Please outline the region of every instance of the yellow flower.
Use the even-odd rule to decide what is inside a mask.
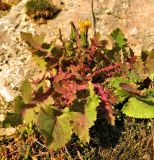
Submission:
[[[81,32],[84,32],[88,30],[89,28],[90,26],[91,28],[91,24],[92,25],[90,20],[85,20],[87,21],[79,21],[79,27]]]

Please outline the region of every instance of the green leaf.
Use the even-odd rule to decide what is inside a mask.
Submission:
[[[141,58],[143,62],[145,62],[149,59],[154,59],[154,49],[150,51],[143,51],[141,54]]]
[[[69,41],[67,41],[66,43],[65,41],[65,45],[66,53],[70,56],[74,56],[75,54],[75,52],[73,48],[73,42]]]
[[[32,47],[37,50],[44,51],[44,48],[43,50],[42,45],[44,41],[44,35],[39,36],[39,35],[32,36],[32,34],[30,33],[21,32],[21,38],[25,41]]]
[[[95,121],[97,116],[97,112],[96,110],[100,102],[101,102],[99,96],[96,95],[94,91],[94,87],[91,82],[90,84],[89,82],[89,86],[90,98],[89,96],[85,107],[85,116],[88,120],[89,124],[89,128],[93,126],[94,125],[94,121]]]
[[[88,120],[85,116],[84,114],[77,112],[70,112],[70,116],[72,127],[73,127],[73,131],[80,139],[81,140],[84,142],[89,142],[90,138],[89,131],[89,125]]]
[[[147,90],[143,90],[145,91],[143,95],[144,99],[147,99],[145,100],[152,102],[150,103],[154,103],[154,89],[145,89]]]
[[[22,97],[21,96],[17,96],[14,100],[14,110],[16,114],[20,114],[21,112],[24,108],[25,104]]]
[[[27,104],[31,102],[33,97],[32,98],[33,90],[29,81],[28,80],[24,80],[21,85],[20,92],[21,90],[21,94],[24,102],[25,103]]]
[[[29,123],[31,122],[36,123],[36,122],[38,115],[38,114],[40,110],[40,106],[39,105],[33,108],[26,108],[22,113],[22,115],[24,122]]]
[[[118,96],[118,100],[117,103],[119,103],[120,101],[120,103],[124,101],[130,94],[126,91],[120,88],[117,89],[113,92]]]
[[[56,150],[64,146],[68,143],[71,138],[72,132],[72,126],[70,122],[69,115],[66,113],[63,114],[57,117],[55,123],[53,127],[52,134],[53,139],[50,145],[48,146],[52,149]]]
[[[43,105],[53,105],[54,104],[54,100],[52,96],[48,96],[48,98],[43,101]]]
[[[73,104],[70,109],[70,111],[75,112],[83,113],[84,114],[85,109],[85,105],[87,102],[87,100],[83,100],[77,99],[73,102]]]
[[[42,94],[46,92],[48,90],[50,83],[50,81],[48,80],[43,80],[37,84],[36,85],[35,94],[35,98],[42,97]],[[41,79],[44,79],[42,77],[44,76],[42,76]],[[52,97],[52,99],[53,99],[53,98]]]
[[[134,71],[133,70],[128,73],[128,78],[131,80],[129,81],[136,82],[140,82],[140,78],[138,74]]]
[[[45,70],[47,65],[47,63],[44,58],[39,56],[35,54],[36,55],[32,55],[34,56],[32,57],[35,63],[43,70]]]
[[[100,98],[95,94],[94,89],[94,85],[93,87],[92,83],[89,83],[89,91],[90,95],[87,100],[87,103],[85,105],[85,110],[84,114],[83,114],[79,112],[75,112],[73,113],[72,111],[71,116],[73,124],[73,129],[74,131],[79,137],[83,142],[89,142],[90,138],[89,133],[89,129],[93,126],[95,121],[96,121],[97,113],[97,111],[96,110],[100,102]]]
[[[81,47],[85,47],[83,48],[88,47],[88,31],[86,30],[82,32],[81,31],[80,44],[81,42]]]
[[[56,46],[52,48],[51,52],[54,57],[59,58],[61,57],[64,51],[63,50],[61,47],[56,47]]]
[[[47,106],[43,106],[40,110],[37,121],[37,125],[40,131],[43,135],[45,139],[47,144],[49,145],[52,141],[53,139],[52,135],[53,129],[56,119],[57,114],[57,110],[51,106],[49,105]]]
[[[154,99],[154,89],[147,89],[146,92],[146,96],[151,97],[153,97]]]
[[[19,114],[11,113],[7,113],[4,121],[3,122],[3,127],[7,127],[11,125],[13,127],[14,127],[22,123],[22,116]]]
[[[114,41],[115,39],[115,42],[119,48],[122,48],[125,44],[125,38],[123,32],[118,28],[111,33],[111,37],[112,37]]]
[[[154,49],[152,49],[149,53],[149,57],[150,59],[154,59]]]
[[[154,80],[154,66],[153,68],[154,64],[154,59],[148,59],[147,64],[146,62],[146,67],[148,71],[146,72],[148,72],[148,76],[149,76],[151,80]]]
[[[6,115],[6,117],[3,123],[3,127],[4,126],[10,125],[14,127],[20,124],[21,124],[23,119],[22,120],[22,116],[21,114],[24,109],[25,105],[25,104],[22,97],[21,96],[17,96],[14,100],[14,111],[12,112],[8,112]]]
[[[84,102],[83,101],[74,103],[73,107],[74,108],[70,110],[69,115],[71,122],[72,128],[73,126],[73,131],[84,143],[89,142],[90,139],[89,130],[94,124],[94,123],[96,120],[97,116],[97,112],[96,110],[100,102],[100,98],[95,94],[94,89],[94,85],[93,87],[92,83],[89,83],[89,94],[90,94],[88,98],[86,103]],[[84,108],[84,112],[83,110]],[[78,108],[80,109],[77,109]]]
[[[134,98],[130,98],[127,103],[123,106],[122,111],[122,112],[128,116],[136,118],[154,118],[154,103],[146,100],[146,99],[137,98],[133,97]]]
[[[116,78],[111,78],[110,83],[111,87],[116,88],[117,89],[122,87],[118,86],[121,84],[119,83],[129,83],[130,81],[124,77],[114,77]]]
[[[71,126],[68,113],[64,113],[60,115],[59,114],[58,110],[57,110],[53,107],[49,105],[47,106],[42,107],[38,116],[38,118],[37,125],[41,133],[42,133],[46,140],[46,142],[49,148],[56,150],[57,149],[64,146],[71,138],[72,132],[72,126]]]
[[[70,23],[71,27],[70,40],[75,41],[76,41],[77,34],[77,30],[73,22],[71,21]]]
[[[152,80],[154,80],[154,66],[153,68],[154,64],[154,50],[150,51],[152,52],[143,52],[141,56],[142,57],[138,57],[136,62],[135,65],[135,69],[138,74],[139,74],[140,78],[144,79],[143,80],[148,77]]]
[[[135,72],[138,74],[141,80],[144,80],[147,76],[145,73],[145,69],[144,64],[141,58],[142,57],[137,57],[136,63],[134,65]]]

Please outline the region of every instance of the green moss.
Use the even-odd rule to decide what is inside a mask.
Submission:
[[[30,0],[26,3],[27,15],[29,16],[36,20],[39,20],[40,18],[47,19],[53,18],[56,13],[58,13],[59,9],[57,7],[47,0]]]
[[[46,0],[32,0],[28,1],[26,5],[28,15],[29,14],[34,13],[34,12],[39,11],[50,9],[51,9],[51,4]]]

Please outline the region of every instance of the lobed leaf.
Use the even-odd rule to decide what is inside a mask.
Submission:
[[[47,65],[47,63],[44,58],[39,56],[35,54],[36,55],[32,55],[34,56],[32,57],[35,63],[43,70],[45,70]]]
[[[118,28],[111,33],[111,37],[115,40],[115,42],[119,48],[122,48],[124,46],[125,42],[125,38],[123,32]]]
[[[20,114],[24,108],[25,104],[22,97],[21,96],[17,96],[14,100],[14,107],[15,105],[14,110],[16,114]]]
[[[36,123],[36,122],[38,115],[38,114],[40,110],[40,106],[39,105],[33,108],[26,108],[22,113],[22,115],[24,122],[29,123],[31,122]]]
[[[25,104],[27,104],[31,102],[33,98],[33,97],[32,93],[33,95],[33,90],[29,81],[27,79],[23,81],[21,85],[21,88],[20,89],[23,100]]]
[[[40,131],[44,137],[48,146],[50,143],[51,145],[53,138],[52,134],[56,119],[57,113],[58,112],[53,106],[49,105],[47,105],[43,106],[40,110],[39,115],[38,113],[37,125]]]
[[[89,131],[89,124],[88,120],[85,116],[85,115],[79,112],[70,112],[70,116],[71,122],[73,129],[73,131],[80,139],[81,140],[84,142],[89,142],[90,138]]]
[[[73,128],[74,133],[84,142],[89,142],[90,139],[89,130],[94,124],[94,123],[96,120],[97,116],[97,112],[96,110],[100,102],[100,98],[95,94],[94,89],[94,85],[93,87],[92,83],[89,83],[89,92],[90,94],[87,100],[87,102],[84,106],[84,113],[81,108],[81,112],[79,109],[74,112],[73,111],[69,113],[71,121]],[[72,107],[77,108],[78,108],[82,106],[84,104],[81,100],[81,105],[78,104],[80,103],[75,103],[73,104],[78,106],[77,107],[75,106]]]
[[[52,139],[53,137],[51,144],[49,144],[49,148],[53,149],[55,150],[60,148],[66,145],[66,143],[68,143],[71,138],[72,132],[72,126],[70,122],[69,115],[66,113],[65,113],[61,115],[56,117],[56,119],[54,125],[52,129]]]
[[[96,121],[97,114],[97,110],[96,110],[100,102],[101,102],[99,96],[96,95],[94,91],[94,87],[90,81],[89,85],[89,89],[90,95],[88,98],[85,108],[85,116],[87,119],[89,124],[89,128],[93,126],[94,124],[95,119]]]
[[[111,88],[112,87],[117,89],[120,88],[120,83],[129,83],[130,81],[124,77],[114,77],[116,78],[111,78],[110,81]]]
[[[127,103],[123,106],[122,111],[122,112],[128,116],[136,118],[154,118],[154,102],[146,101],[148,100],[144,99],[132,97],[132,98],[129,99]]]
[[[34,36],[30,33],[21,32],[21,38],[25,41],[32,47],[37,50],[44,51],[44,48],[43,50],[42,45],[44,41],[44,35],[38,36],[40,35],[36,35]]]
[[[11,113],[9,111],[6,115],[5,120],[3,122],[3,126],[6,127],[10,126],[14,127],[22,123],[22,119],[21,115],[15,113]]]
[[[129,72],[127,77],[131,80],[129,81],[131,81],[136,83],[141,81],[139,76],[136,72],[132,70],[132,71]]]

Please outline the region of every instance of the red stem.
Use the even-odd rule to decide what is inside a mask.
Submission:
[[[98,74],[104,71],[109,71],[116,68],[120,66],[122,64],[114,64],[116,65],[105,67],[106,68],[102,68],[98,70],[97,70],[90,75],[85,78],[88,80],[90,80],[91,79]]]

